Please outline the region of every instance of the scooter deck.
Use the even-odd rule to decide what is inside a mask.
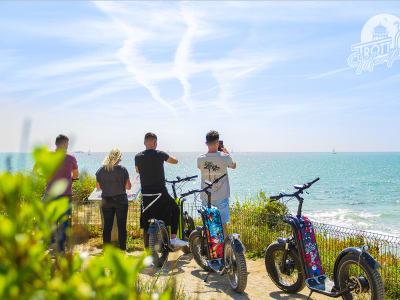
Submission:
[[[334,282],[333,282],[325,275],[321,275],[317,276],[306,279],[306,284],[309,289],[316,291],[320,291],[328,293],[332,292],[332,291],[334,287]]]
[[[306,279],[305,283],[307,287],[312,291],[329,296],[335,298],[341,297],[341,296],[346,294],[349,293],[350,289],[347,289],[340,291],[337,290],[334,283],[329,279],[327,275],[319,275]]]
[[[224,266],[223,263],[222,258],[216,258],[218,259],[205,260],[207,261],[207,265],[215,272],[221,272]]]

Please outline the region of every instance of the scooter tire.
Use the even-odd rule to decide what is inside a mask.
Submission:
[[[384,287],[380,273],[375,269],[371,268],[367,263],[360,259],[359,255],[351,253],[344,256],[340,261],[338,265],[338,269],[336,282],[340,289],[343,289],[345,284],[346,278],[348,278],[348,271],[351,265],[355,265],[360,267],[364,271],[368,277],[367,280],[369,287],[371,290],[371,296],[370,300],[384,300]],[[341,297],[345,300],[358,299],[358,298],[353,297],[352,293],[345,295]]]
[[[169,253],[169,249],[165,246],[168,245],[169,235],[167,230],[164,224],[160,224],[159,230],[155,233],[149,234],[149,247],[151,251],[151,255],[153,259],[153,262],[154,266],[158,267],[162,267],[168,258]]]
[[[266,270],[269,276],[276,286],[282,290],[288,293],[298,293],[304,288],[305,284],[305,276],[300,259],[295,249],[291,249],[288,254],[288,258],[292,260],[294,264],[294,268],[296,269],[298,275],[296,281],[292,284],[284,284],[280,279],[278,272],[280,272],[275,263],[275,255],[279,252],[285,252],[285,245],[275,242],[270,244],[266,251],[265,256],[265,262]]]

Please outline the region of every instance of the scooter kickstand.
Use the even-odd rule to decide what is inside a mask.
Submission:
[[[313,290],[311,290],[309,295],[307,299],[308,300],[309,300],[313,292]]]
[[[210,273],[207,273],[206,278],[205,276],[204,282],[207,282],[208,277]]]

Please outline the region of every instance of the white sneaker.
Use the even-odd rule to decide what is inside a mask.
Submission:
[[[189,244],[189,243],[180,239],[176,238],[170,240],[171,245],[175,248],[180,248],[186,246],[190,245]]]

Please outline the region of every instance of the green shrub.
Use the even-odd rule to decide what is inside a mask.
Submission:
[[[78,202],[84,202],[88,200],[88,198],[93,191],[96,186],[96,179],[92,176],[90,175],[86,172],[81,172],[79,180],[73,182],[72,188],[73,194],[73,200],[75,203]]]
[[[105,249],[104,255],[90,258],[84,253],[51,256],[48,252],[48,246],[52,232],[56,227],[57,221],[68,208],[68,199],[64,198],[56,200],[46,199],[42,202],[43,184],[44,180],[35,175],[14,174],[2,173],[0,179],[0,299],[49,299],[53,300],[64,299],[165,299],[181,299],[185,297],[176,288],[174,282],[159,283],[151,281],[151,287],[139,279],[139,274],[148,262],[148,257],[146,253],[138,257],[127,256],[121,251],[111,246]],[[47,180],[53,175],[63,160],[63,154],[51,152],[44,148],[37,148],[34,152],[34,157],[37,164],[39,174]],[[65,186],[66,182],[60,181],[55,184],[50,192],[50,197],[57,196]]]

